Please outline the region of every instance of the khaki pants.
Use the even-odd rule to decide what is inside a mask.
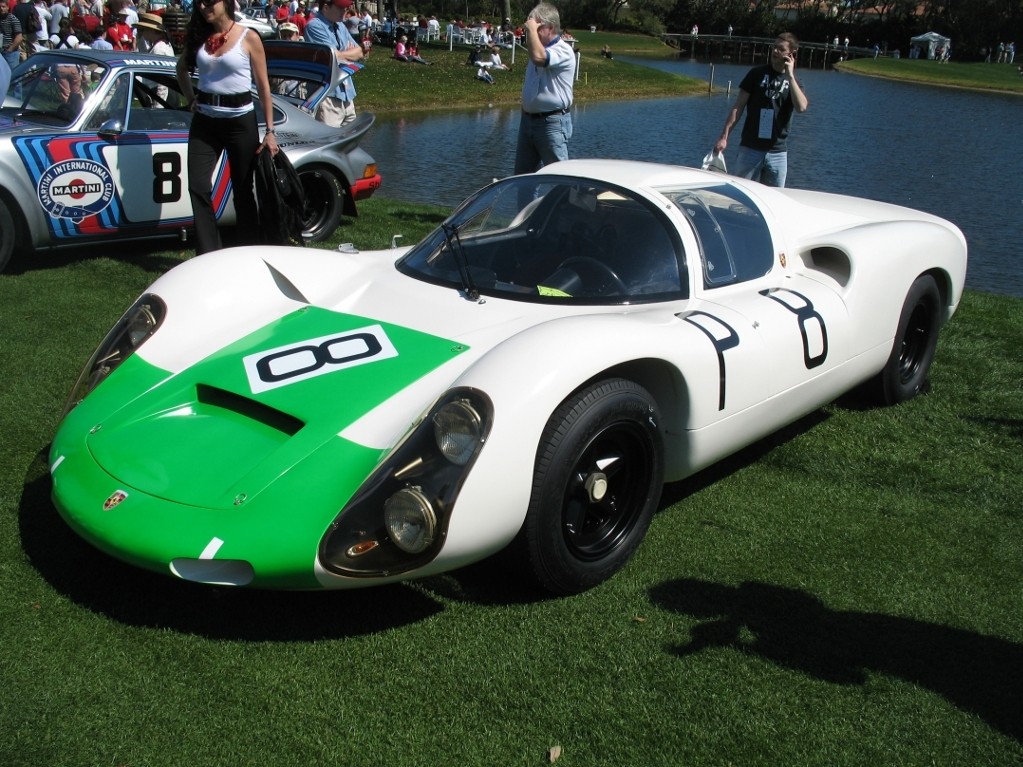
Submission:
[[[356,116],[354,103],[343,101],[334,97],[326,97],[317,108],[315,115],[316,120],[332,127],[340,127],[355,120]]]

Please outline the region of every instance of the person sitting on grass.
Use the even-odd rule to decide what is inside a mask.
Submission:
[[[501,59],[500,52],[500,48],[496,43],[490,47],[490,56],[491,68],[510,71],[510,67],[504,64]]]
[[[420,56],[419,57],[417,45],[414,42],[407,45],[406,52],[407,61],[426,65],[430,65],[433,63],[427,61]]]
[[[491,67],[490,62],[481,62],[478,63],[478,68],[476,74],[476,79],[491,85],[494,84],[494,79],[488,70]]]
[[[394,54],[394,58],[400,61],[409,62],[407,44],[407,35],[401,35],[395,45]]]

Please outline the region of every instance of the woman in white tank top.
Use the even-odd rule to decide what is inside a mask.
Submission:
[[[253,185],[257,154],[267,148],[274,156],[279,151],[273,127],[273,108],[264,50],[259,35],[234,21],[236,0],[196,0],[187,30],[185,51],[178,61],[177,79],[194,113],[189,135],[188,156],[189,193],[193,211],[197,255],[222,247],[217,220],[223,210],[226,194],[213,198],[213,174],[225,151],[229,162],[239,244],[256,244],[259,230],[258,214]],[[260,142],[251,86],[255,83],[267,128]],[[198,69],[198,92],[193,89],[191,75],[193,69]]]

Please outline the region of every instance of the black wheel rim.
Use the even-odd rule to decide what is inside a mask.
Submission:
[[[582,452],[569,475],[562,506],[562,520],[564,539],[571,553],[580,559],[590,561],[603,558],[622,544],[634,527],[647,500],[652,477],[653,449],[649,438],[640,425],[629,421],[606,426],[590,442]],[[606,490],[601,494],[599,490],[602,479],[606,483]]]
[[[312,172],[301,175],[302,187],[306,200],[302,218],[303,233],[306,238],[314,237],[325,224],[328,218],[332,204],[332,193],[331,180],[318,172]]]
[[[905,384],[916,375],[926,354],[930,331],[930,310],[925,302],[918,302],[909,319],[903,339],[899,359],[899,372],[901,382]]]

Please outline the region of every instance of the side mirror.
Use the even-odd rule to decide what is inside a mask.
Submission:
[[[102,123],[98,130],[99,137],[109,141],[113,141],[123,133],[125,129],[122,120],[118,119],[109,119]]]

